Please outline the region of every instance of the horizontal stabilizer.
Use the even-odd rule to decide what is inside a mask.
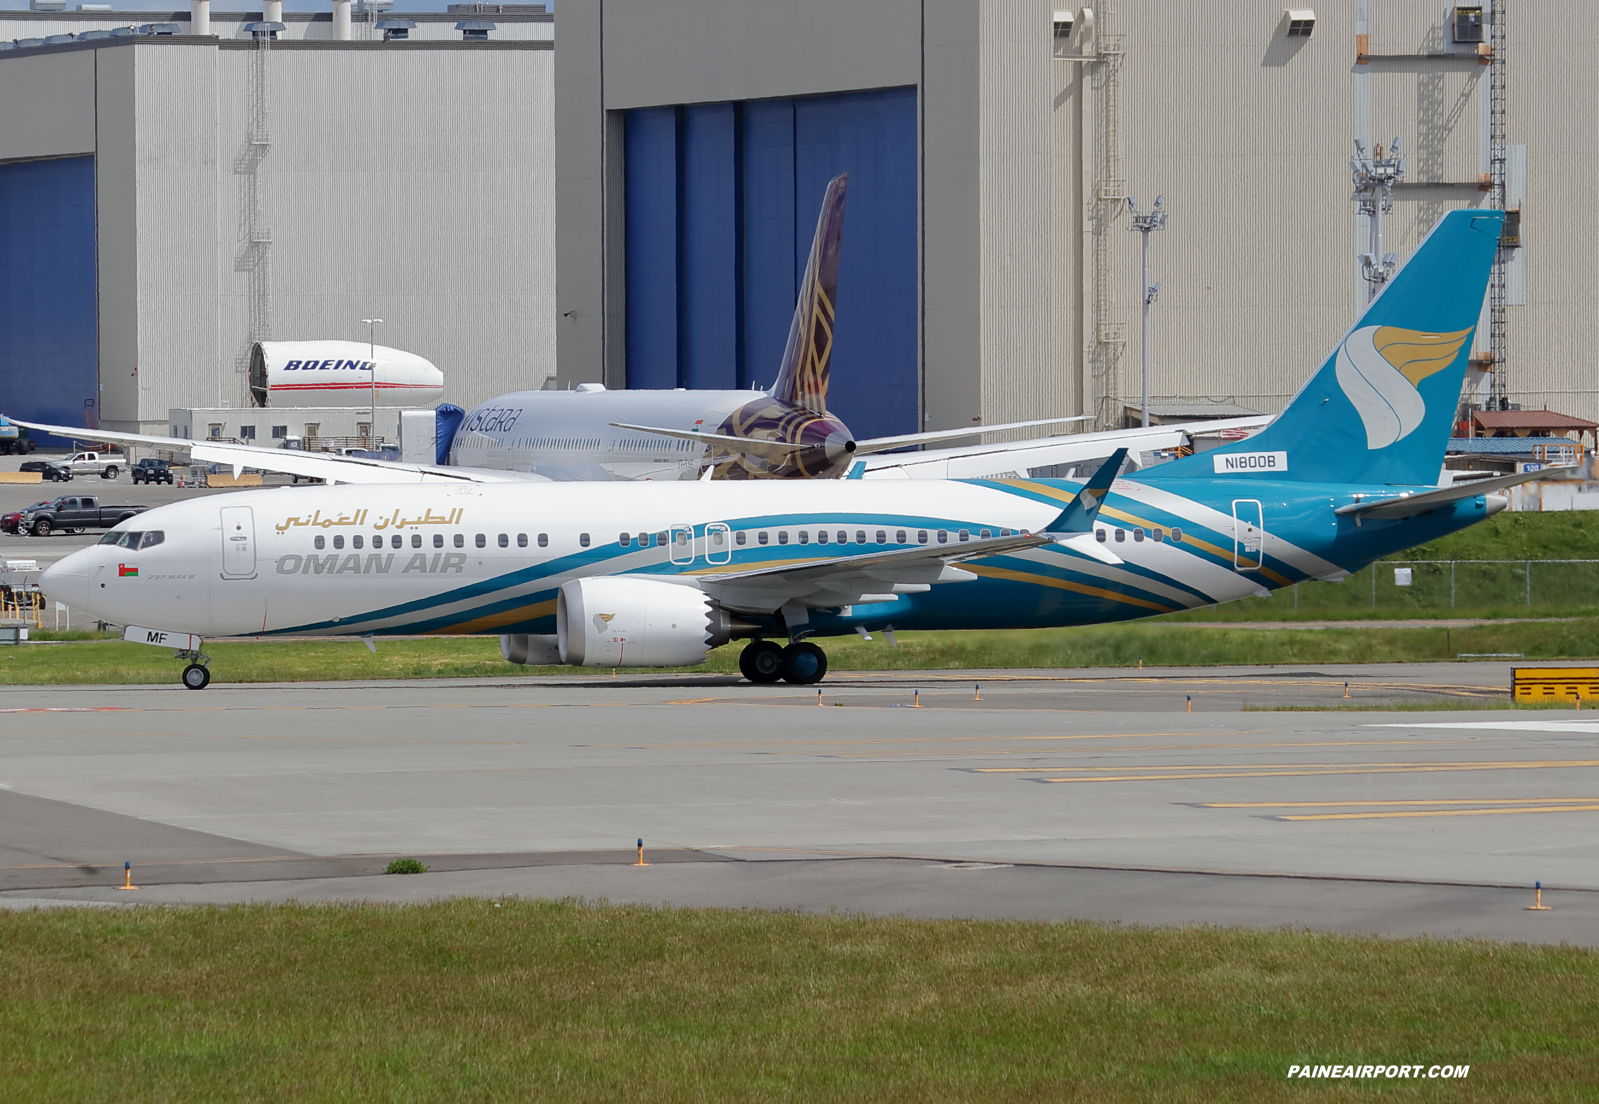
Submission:
[[[710,432],[671,429],[615,422],[610,422],[613,427],[680,439],[719,445],[730,450],[779,459],[793,452],[812,447],[810,443],[786,442],[752,438],[746,438]]]
[[[1410,517],[1443,506],[1514,486],[1577,470],[1576,464],[1468,482],[1416,493],[1402,493],[1396,497],[1367,499],[1335,508],[1338,515],[1353,515],[1359,518],[1390,519]]]
[[[856,443],[856,454],[862,455],[918,445],[952,441],[981,434],[1093,420],[1093,415],[1082,415],[1051,418],[973,427],[868,439]]]

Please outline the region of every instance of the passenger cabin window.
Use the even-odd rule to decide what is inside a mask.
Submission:
[[[939,530],[937,533],[937,540],[939,544],[947,543],[949,535],[947,531],[943,530]]]
[[[454,534],[453,543],[456,548],[462,548],[465,544],[464,534],[459,533]]]
[[[590,546],[590,536],[587,532],[579,534],[579,542],[580,546],[586,548]]]
[[[847,531],[843,530],[836,531],[836,539],[838,544],[846,544],[848,540],[848,536]]]
[[[763,546],[769,544],[769,534],[764,530],[759,532],[757,538],[758,544]]]
[[[746,534],[744,531],[740,531],[735,534],[735,543],[739,546],[744,546],[746,543]]]
[[[645,548],[650,546],[650,534],[647,532],[640,532],[638,535],[638,544],[640,548]]]
[[[1182,529],[1175,527],[1171,531],[1171,538],[1173,542],[1181,542],[1183,539]]]
[[[917,535],[918,539],[918,543],[924,545],[928,543],[929,539],[929,535],[928,531],[920,530]]]
[[[867,536],[865,530],[857,530],[855,538],[855,543],[863,545],[867,543]]]
[[[363,547],[363,537],[358,534],[351,537],[351,547],[358,550]]]
[[[618,543],[621,547],[630,547],[632,543],[632,537],[630,533],[624,532],[619,535]]]
[[[777,543],[780,545],[784,545],[788,544],[788,535],[787,531],[779,531],[777,535]]]
[[[438,548],[443,548],[445,544],[444,534],[433,534],[433,547]]]
[[[537,543],[540,548],[548,547],[548,535],[545,533],[538,534]]]
[[[1103,528],[1096,528],[1096,540],[1101,543],[1105,543],[1107,538],[1106,530]]]
[[[528,547],[529,541],[526,533],[519,533],[517,536],[517,544],[519,548],[524,548]]]
[[[1141,527],[1135,527],[1133,530],[1133,539],[1135,543],[1144,541],[1146,535],[1144,529]]]
[[[419,534],[413,534],[411,537],[411,546],[414,548],[421,548],[423,544],[422,536]]]
[[[485,534],[479,533],[474,536],[474,543],[477,548],[484,548],[486,545],[486,538]]]
[[[907,543],[907,534],[905,530],[898,530],[896,533],[895,542],[899,544],[903,544]]]
[[[809,533],[805,530],[800,530],[798,533],[798,544],[805,545],[809,543]]]
[[[1152,539],[1157,543],[1163,542],[1164,538],[1164,532],[1162,528],[1157,527],[1152,530]]]
[[[819,530],[817,536],[817,542],[820,544],[827,544],[829,540],[829,533],[825,530]]]
[[[1116,543],[1125,542],[1126,536],[1126,532],[1120,528],[1116,528],[1114,531],[1114,536]]]
[[[980,535],[982,539],[990,539],[992,535],[991,530],[987,529],[982,529]]]
[[[507,548],[509,545],[509,538],[508,534],[502,533],[498,535],[497,540],[498,546],[502,548]]]
[[[958,541],[965,542],[970,539],[970,534],[968,530],[963,529],[958,532]]]
[[[344,546],[344,537],[341,535],[335,535],[333,539],[333,547],[336,549],[342,549]]]
[[[325,548],[326,542],[324,535],[317,535],[314,539],[314,549],[321,550]]]
[[[875,534],[875,539],[877,544],[882,545],[887,543],[887,535],[885,530],[877,530]]]

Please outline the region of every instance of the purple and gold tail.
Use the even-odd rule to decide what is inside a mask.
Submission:
[[[827,186],[781,367],[773,391],[773,398],[821,414],[825,412],[833,337],[833,329],[847,174],[836,176]]]

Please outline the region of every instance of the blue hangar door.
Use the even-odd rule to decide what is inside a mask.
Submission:
[[[741,388],[770,385],[778,370],[826,182],[841,172],[849,173],[829,403],[859,437],[915,432],[918,394],[917,287],[917,139],[914,87],[837,95],[632,110],[626,119],[627,385],[636,388]]]
[[[98,368],[94,162],[91,156],[0,164],[0,413],[71,426],[97,426]]]

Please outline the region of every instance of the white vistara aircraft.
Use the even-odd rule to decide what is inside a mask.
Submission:
[[[173,437],[93,431],[94,439],[190,454],[195,461],[232,467],[236,474],[248,467],[341,483],[370,483],[837,478],[947,478],[1013,474],[1098,461],[1120,446],[1139,452],[1187,447],[1195,434],[1243,434],[1270,421],[1264,416],[942,448],[932,452],[904,452],[972,437],[1091,420],[1086,414],[858,440],[827,404],[847,177],[839,176],[827,189],[777,381],[770,390],[609,390],[598,384],[583,384],[571,391],[528,391],[500,395],[467,412],[449,444],[447,466],[342,456]],[[383,363],[395,374],[410,365],[397,350],[372,360],[299,360],[312,345],[279,344],[252,369],[252,385],[261,402],[277,394],[320,394],[319,387],[361,391],[346,378]],[[81,439],[87,431],[18,421],[40,431]],[[352,366],[341,373],[288,371],[286,365]]]

